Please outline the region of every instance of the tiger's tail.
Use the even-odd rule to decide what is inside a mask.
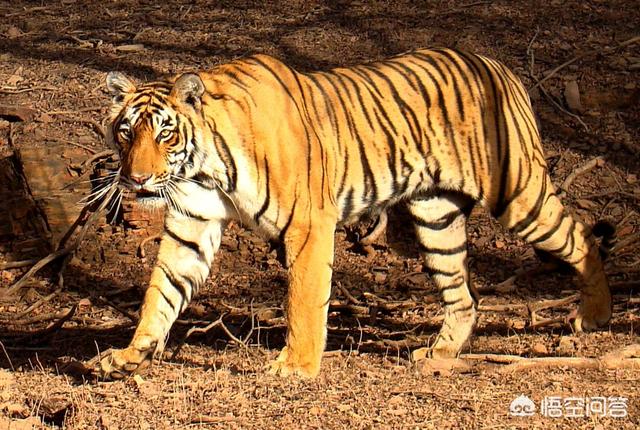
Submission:
[[[599,252],[603,261],[609,257],[615,246],[617,237],[616,236],[616,227],[609,220],[599,220],[592,226],[592,233],[595,237],[600,239]]]

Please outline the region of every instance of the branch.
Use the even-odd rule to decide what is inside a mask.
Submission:
[[[0,298],[11,296],[21,289],[31,277],[51,262],[56,260],[61,257],[70,255],[78,248],[84,237],[88,229],[95,221],[113,197],[118,191],[117,185],[113,185],[106,195],[104,199],[95,211],[86,219],[87,213],[89,213],[92,205],[85,206],[74,223],[61,241],[58,249],[40,260],[14,284],[6,290],[0,291]],[[68,246],[66,243],[85,218],[86,220],[81,230],[72,242]]]

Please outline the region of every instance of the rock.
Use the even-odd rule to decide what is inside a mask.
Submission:
[[[545,344],[541,343],[542,342],[537,342],[532,346],[531,351],[532,355],[537,356],[544,356],[548,355],[549,352]]]

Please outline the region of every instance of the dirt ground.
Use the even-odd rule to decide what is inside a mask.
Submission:
[[[483,291],[477,328],[464,353],[487,353],[533,357],[596,357],[638,342],[640,273],[638,236],[640,231],[640,43],[622,43],[640,34],[640,10],[635,2],[618,0],[544,1],[271,1],[267,2],[182,0],[171,2],[132,0],[39,2],[16,0],[0,2],[0,104],[32,108],[35,114],[23,119],[4,115],[0,121],[0,159],[34,148],[59,148],[50,156],[65,166],[67,150],[86,158],[103,149],[104,142],[96,130],[110,102],[103,82],[107,71],[120,70],[141,81],[188,70],[205,69],[237,57],[258,52],[276,55],[302,70],[353,64],[427,46],[456,47],[497,58],[514,70],[530,88],[543,77],[545,94],[538,87],[530,92],[539,117],[552,177],[558,186],[566,182],[565,200],[588,225],[604,217],[619,228],[616,249],[606,264],[615,300],[611,325],[595,333],[575,334],[562,320],[533,328],[529,309],[545,300],[567,298],[575,293],[572,275],[543,266],[532,251],[479,210],[474,211],[469,227],[472,280]],[[505,365],[467,356],[465,369],[431,369],[413,365],[409,351],[430,341],[439,329],[441,309],[433,284],[423,272],[400,211],[393,214],[388,232],[367,254],[353,245],[362,226],[338,231],[327,351],[319,378],[312,380],[283,379],[265,374],[264,366],[282,346],[285,324],[281,305],[286,291],[286,274],[269,245],[237,224],[228,229],[208,283],[173,329],[163,358],[139,378],[110,383],[78,378],[75,365],[110,347],[124,347],[132,333],[142,291],[150,273],[158,244],[149,241],[144,258],[138,252],[139,241],[161,229],[156,221],[143,230],[101,222],[89,232],[77,256],[64,271],[64,285],[60,289],[52,272],[42,271],[16,296],[0,303],[0,429],[46,428],[157,429],[208,428],[435,428],[640,429],[640,370],[617,368],[584,369],[573,365],[505,371]],[[605,396],[610,412],[586,414],[584,405],[572,418],[569,403]],[[538,407],[531,417],[510,416],[510,403],[520,395],[528,396]],[[542,416],[541,402],[558,397],[563,401],[562,417]],[[0,263],[15,259],[19,235],[9,236],[0,251]],[[539,312],[540,317],[562,319],[576,304],[569,299],[567,304]],[[7,288],[23,274],[25,268],[0,270],[0,288]],[[206,326],[221,317],[224,324],[184,339],[189,328]],[[624,398],[626,415],[615,418],[614,398]],[[604,159],[582,174],[579,168],[597,157]],[[71,183],[71,170],[60,169],[59,176]],[[83,196],[82,186],[73,186],[75,201]],[[491,288],[517,274],[502,290]]]

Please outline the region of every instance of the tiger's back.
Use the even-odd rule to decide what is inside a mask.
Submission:
[[[375,63],[323,72],[299,73],[272,57],[258,56],[227,65],[212,74],[212,80],[232,87],[246,104],[243,116],[249,115],[251,133],[258,133],[245,140],[256,140],[255,151],[265,151],[268,163],[279,168],[269,168],[271,183],[286,189],[294,168],[302,167],[299,160],[306,160],[306,169],[322,179],[310,192],[337,206],[339,220],[352,220],[372,206],[392,204],[416,193],[429,192],[436,188],[460,191],[484,203],[495,213],[503,213],[504,198],[522,188],[532,169],[546,169],[538,132],[527,93],[518,79],[501,64],[480,56],[448,50],[424,50]],[[296,178],[294,187],[302,181],[313,182],[312,178]],[[280,182],[276,176],[279,169],[286,173]]]
[[[418,51],[370,64],[302,74],[272,57],[259,55],[231,62],[208,72],[178,76],[175,81],[138,89],[121,75],[110,75],[108,83],[117,103],[111,131],[123,157],[123,181],[131,188],[164,197],[169,209],[157,262],[145,298],[142,317],[129,347],[102,361],[103,374],[127,373],[149,358],[149,353],[161,344],[175,318],[206,279],[227,218],[236,218],[284,244],[289,277],[287,342],[271,369],[277,374],[317,375],[325,341],[334,251],[334,230],[340,223],[352,221],[361,214],[403,201],[411,214],[424,264],[441,293],[444,305],[444,324],[429,351],[432,358],[455,357],[472,332],[477,313],[468,272],[466,222],[473,205],[480,200],[501,223],[537,248],[573,266],[582,279],[583,294],[575,322],[576,329],[592,329],[607,322],[611,315],[609,289],[591,230],[569,215],[556,195],[545,165],[539,136],[528,95],[519,80],[500,63],[481,56],[443,49]],[[151,100],[140,96],[149,90]]]

